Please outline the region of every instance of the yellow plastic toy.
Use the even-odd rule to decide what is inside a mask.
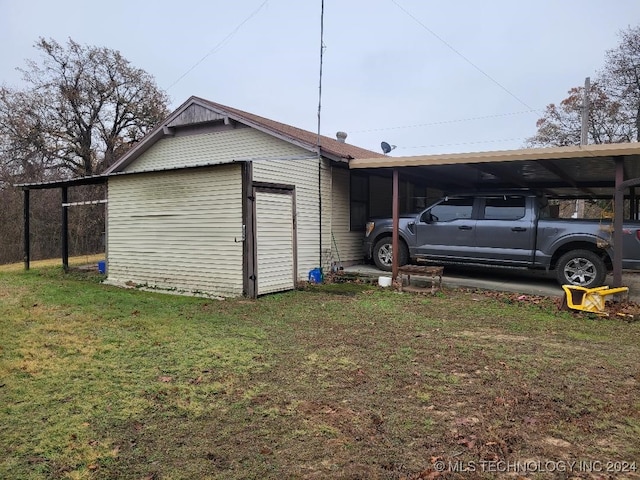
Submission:
[[[593,288],[587,288],[579,286],[569,285],[562,286],[565,292],[565,297],[567,306],[572,309],[598,313],[604,312],[606,297],[612,295],[624,292],[628,292],[628,287],[609,288],[608,286],[604,286]]]

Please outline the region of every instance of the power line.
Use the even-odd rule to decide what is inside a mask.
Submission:
[[[220,42],[214,47],[183,74],[166,89],[169,90],[178,83],[185,77],[202,63],[206,59],[210,56],[218,51],[250,20],[257,15],[260,10],[268,3],[268,0],[264,0],[261,4],[232,31]]]
[[[526,110],[524,111],[507,113],[481,116],[458,119],[446,120],[435,122],[419,124],[398,126],[352,131],[352,133],[361,133],[391,130],[434,126],[480,120],[525,114],[530,113],[535,113],[535,110]]]
[[[425,148],[446,147],[451,146],[472,145],[492,143],[501,143],[514,141],[519,140],[526,140],[526,138],[521,137],[512,138],[491,140],[478,141],[468,142],[450,143],[446,144],[438,144],[415,146],[398,146],[398,149],[410,149]]]
[[[483,70],[441,37],[432,30],[411,13],[402,6],[395,0],[390,1],[428,32],[474,68],[483,75],[500,88],[517,101],[529,109],[530,111],[535,112],[535,110],[495,79]]]

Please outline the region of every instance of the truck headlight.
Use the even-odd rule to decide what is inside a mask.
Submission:
[[[365,237],[368,237],[371,233],[373,230],[375,226],[375,222],[371,222],[373,221],[366,223],[365,233]]]

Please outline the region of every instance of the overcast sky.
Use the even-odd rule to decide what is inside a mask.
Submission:
[[[617,47],[619,30],[640,24],[640,0],[441,0],[325,0],[321,132],[333,138],[339,129],[348,132],[347,142],[379,152],[381,140],[397,146],[394,156],[520,148],[535,131],[535,123],[546,105],[564,99],[570,87],[582,85],[586,76],[595,77],[604,63],[605,50]],[[68,0],[0,0],[0,84],[20,88],[21,76],[14,69],[39,56],[33,46],[39,37],[52,38],[63,44],[69,37],[77,42],[119,50],[134,66],[147,70],[171,97],[173,109],[194,95],[315,132],[317,128],[321,0],[148,1],[114,0],[103,2]]]

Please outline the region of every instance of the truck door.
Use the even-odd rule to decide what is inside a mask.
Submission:
[[[449,197],[424,212],[416,221],[416,244],[415,255],[421,257],[448,259],[466,258],[473,254],[475,243],[475,229],[476,221],[473,217],[474,197]]]
[[[512,264],[525,265],[531,263],[535,236],[534,211],[533,206],[527,203],[536,200],[532,197],[513,195],[500,195],[500,196],[480,198],[480,210],[476,227],[476,255],[478,259],[486,261],[488,259],[497,264]]]

